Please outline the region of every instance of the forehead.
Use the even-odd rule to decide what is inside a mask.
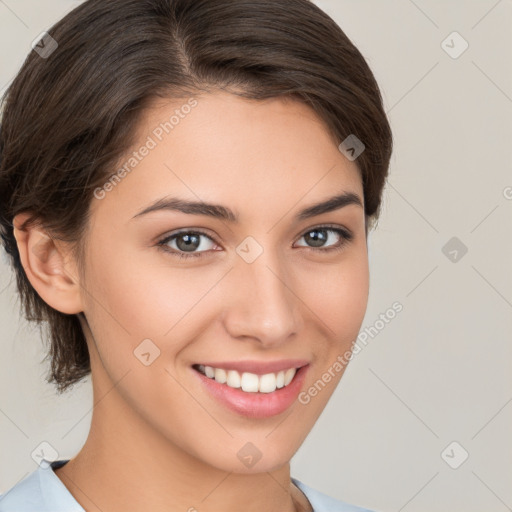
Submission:
[[[346,159],[337,148],[336,142],[322,119],[307,104],[288,98],[272,98],[265,100],[252,100],[224,92],[216,92],[178,99],[159,99],[154,101],[142,115],[136,132],[136,143],[117,165],[128,170],[123,178],[105,198],[110,202],[122,203],[134,214],[146,203],[166,194],[178,195],[185,198],[229,204],[239,212],[247,205],[259,206],[262,216],[267,210],[270,218],[278,212],[270,207],[270,202],[282,203],[288,207],[303,200],[307,203],[337,192],[348,191],[357,193],[362,197],[362,185],[357,164]]]

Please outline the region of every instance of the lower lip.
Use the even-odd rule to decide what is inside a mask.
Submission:
[[[287,410],[297,398],[303,384],[309,365],[307,365],[298,369],[293,379],[289,385],[270,393],[252,392],[245,392],[240,389],[230,387],[226,384],[221,384],[214,380],[193,369],[192,370],[199,378],[209,393],[221,403],[229,409],[244,416],[252,418],[265,418],[277,415]]]

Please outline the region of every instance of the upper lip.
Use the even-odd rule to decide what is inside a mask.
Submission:
[[[235,370],[241,373],[247,372],[262,375],[270,373],[274,373],[292,368],[299,368],[308,364],[309,364],[309,361],[302,359],[282,359],[284,360],[268,361],[258,361],[254,360],[236,361],[206,362],[197,363],[210,367],[228,370]]]

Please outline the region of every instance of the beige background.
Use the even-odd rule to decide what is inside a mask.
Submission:
[[[319,0],[315,2],[334,18],[367,59],[380,84],[396,142],[382,217],[370,240],[371,274],[370,300],[362,331],[373,326],[377,332],[354,358],[320,420],[292,462],[292,475],[332,496],[382,512],[500,512],[512,509],[512,274],[512,143],[512,0],[422,0]],[[19,319],[14,283],[2,257],[0,285],[1,360],[0,365],[0,493],[5,491],[37,467],[29,454],[44,440],[57,447],[60,458],[71,458],[86,440],[93,405],[89,379],[61,398],[44,381],[43,347],[36,330]],[[30,49],[31,41],[79,2],[59,0],[0,0],[0,93],[11,80]],[[470,44],[465,52],[453,59],[441,44],[455,30]],[[404,307],[383,329],[377,321],[398,300]],[[462,48],[460,39],[452,35],[446,40],[452,54]],[[457,237],[457,262],[452,247],[442,250],[451,237]],[[456,469],[451,468],[459,463],[465,450],[470,456]],[[461,243],[469,250],[461,257]]]

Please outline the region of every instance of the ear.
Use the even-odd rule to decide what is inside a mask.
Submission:
[[[33,287],[42,299],[53,308],[65,314],[76,314],[83,311],[83,307],[76,263],[71,257],[69,247],[48,235],[40,226],[29,226],[22,232],[21,227],[23,222],[29,217],[29,213],[20,213],[13,219],[14,235],[16,239],[22,265],[29,280]]]

